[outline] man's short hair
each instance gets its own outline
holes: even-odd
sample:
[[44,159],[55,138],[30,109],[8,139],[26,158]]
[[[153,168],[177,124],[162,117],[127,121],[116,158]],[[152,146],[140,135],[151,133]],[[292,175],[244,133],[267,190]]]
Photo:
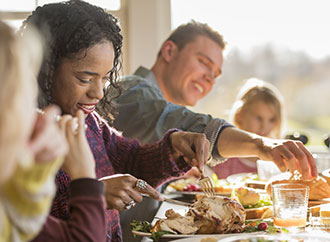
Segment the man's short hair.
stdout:
[[[174,42],[178,47],[179,51],[180,50],[187,44],[194,41],[197,37],[202,36],[208,37],[209,38],[215,42],[223,49],[224,49],[226,44],[223,38],[223,36],[216,31],[211,28],[208,24],[204,23],[197,22],[193,20],[185,24],[181,25],[176,28],[168,38],[165,42],[169,40]],[[158,57],[161,53],[161,49],[158,54]]]

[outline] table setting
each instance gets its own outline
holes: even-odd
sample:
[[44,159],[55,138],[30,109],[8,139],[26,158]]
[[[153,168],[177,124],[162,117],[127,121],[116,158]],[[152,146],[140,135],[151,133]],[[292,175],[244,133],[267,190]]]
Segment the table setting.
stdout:
[[[266,180],[264,174],[243,173],[230,176],[225,179],[217,179],[214,173],[209,176],[209,188],[202,187],[198,179],[187,178],[174,181],[169,184],[163,195],[165,198],[152,221],[148,221],[148,231],[139,231],[132,228],[132,233],[142,237],[142,242],[153,241],[236,241],[280,241],[274,239],[283,235],[283,241],[314,241],[318,238],[330,242],[330,182],[330,168],[320,172],[320,176],[309,182],[302,181],[299,174],[279,173],[274,169],[275,176]],[[257,170],[270,172],[271,168]],[[302,240],[293,236],[298,234]],[[311,234],[315,234],[312,240]],[[134,221],[138,223],[143,221]]]

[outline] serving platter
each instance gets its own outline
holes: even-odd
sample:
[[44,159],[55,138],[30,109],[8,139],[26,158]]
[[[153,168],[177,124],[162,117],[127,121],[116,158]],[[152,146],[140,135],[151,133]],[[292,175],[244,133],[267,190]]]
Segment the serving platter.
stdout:
[[[165,214],[168,209],[172,209],[177,213],[181,215],[184,215],[189,209],[189,207],[181,205],[169,203],[167,202],[162,202],[162,203],[151,224],[154,225],[159,219],[166,218]],[[166,234],[162,235],[162,238],[169,239],[175,239],[188,238],[186,237],[197,239],[203,238],[209,236],[215,236],[221,238],[223,238],[239,234],[240,233],[231,233],[229,234],[187,234]],[[151,233],[137,231],[133,231],[131,232],[137,236],[147,237],[151,237]],[[260,232],[253,232],[249,234],[264,234],[266,233],[262,231]]]
[[[201,238],[214,237],[218,239],[234,236],[239,235],[236,233],[231,233],[229,234],[193,234],[189,235],[185,234],[166,234],[162,235],[162,238],[169,239],[176,239],[187,238],[191,239],[188,241],[192,241],[192,239],[198,239],[199,242]],[[136,231],[132,231],[132,233],[138,236],[151,237],[151,236],[153,234],[144,232]],[[254,232],[252,233],[248,233],[251,234],[265,234],[265,232]]]
[[323,204],[330,203],[330,198],[325,198],[323,199],[313,200],[309,200],[308,202],[308,206],[311,207],[311,206],[315,206]]

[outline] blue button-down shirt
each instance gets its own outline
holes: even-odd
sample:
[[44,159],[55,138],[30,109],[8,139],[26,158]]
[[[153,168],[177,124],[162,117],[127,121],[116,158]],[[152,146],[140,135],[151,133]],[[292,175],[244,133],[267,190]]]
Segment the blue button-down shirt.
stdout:
[[[123,132],[123,136],[138,138],[144,144],[159,140],[170,128],[177,128],[184,131],[196,132],[201,133],[205,133],[210,142],[212,155],[217,160],[221,159],[215,144],[219,133],[226,127],[233,127],[223,119],[214,118],[210,115],[193,112],[184,106],[174,104],[170,102],[166,101],[153,72],[141,66],[133,75],[125,77],[119,82],[122,89],[122,95],[118,98],[114,99],[113,103],[116,107],[119,114],[116,117],[114,124],[115,128]],[[114,97],[116,93],[109,92],[108,98]]]

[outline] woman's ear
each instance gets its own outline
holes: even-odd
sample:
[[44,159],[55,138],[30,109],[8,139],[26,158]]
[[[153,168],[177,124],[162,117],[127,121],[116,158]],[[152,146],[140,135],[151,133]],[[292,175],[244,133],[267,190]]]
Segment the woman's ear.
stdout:
[[161,55],[166,62],[169,62],[174,59],[178,52],[179,51],[177,46],[173,41],[169,40],[167,40],[163,45],[161,51]]

